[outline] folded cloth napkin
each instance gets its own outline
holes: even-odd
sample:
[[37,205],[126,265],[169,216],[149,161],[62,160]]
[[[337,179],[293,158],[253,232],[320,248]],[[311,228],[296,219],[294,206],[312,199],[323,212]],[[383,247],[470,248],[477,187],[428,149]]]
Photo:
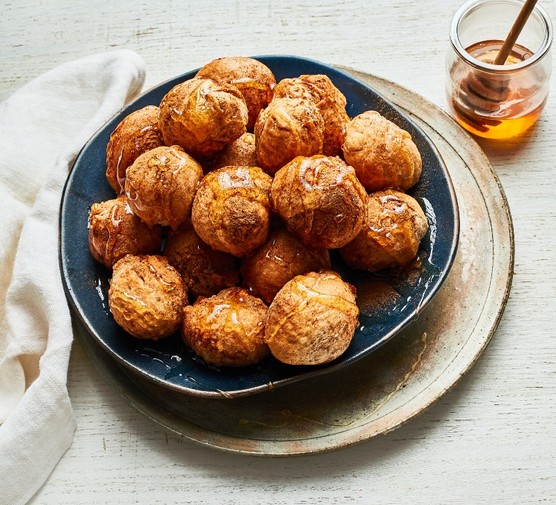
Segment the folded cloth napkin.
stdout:
[[71,320],[60,276],[58,260],[58,216],[62,189],[72,163],[87,139],[110,117],[141,90],[145,78],[144,63],[139,56],[129,50],[118,50],[88,57],[62,65],[32,81],[0,104],[0,425],[0,505],[16,505],[26,503],[43,483],[71,443],[75,426],[66,383],[72,336]]

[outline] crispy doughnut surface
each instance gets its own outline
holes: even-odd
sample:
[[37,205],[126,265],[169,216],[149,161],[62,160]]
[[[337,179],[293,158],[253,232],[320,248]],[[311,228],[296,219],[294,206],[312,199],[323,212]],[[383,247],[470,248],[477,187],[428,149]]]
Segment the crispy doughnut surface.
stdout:
[[227,166],[257,166],[257,161],[255,145],[255,137],[253,133],[246,132],[240,137],[224,147],[225,148],[204,164],[205,169],[208,171],[213,170]]
[[259,61],[252,58],[241,57],[225,57],[216,59],[203,66],[197,73],[197,77],[208,78],[220,84],[230,84],[236,86],[245,100],[248,110],[248,118],[247,127],[248,131],[252,131],[256,120],[261,110],[265,108],[273,97],[273,89],[276,84],[276,80],[272,71],[265,65]]
[[277,227],[271,234],[265,243],[243,261],[241,269],[243,284],[251,293],[259,297],[267,304],[271,303],[277,292],[290,280],[297,275],[331,268],[329,251],[325,249],[316,249],[306,246],[293,235],[281,227]]
[[235,86],[227,84],[218,84],[212,80],[195,77],[173,87],[163,98],[160,104],[160,126],[165,144],[170,145],[176,144],[182,146],[187,153],[199,160],[210,157],[218,152],[231,142],[245,133],[248,119],[248,111],[243,96]]
[[309,156],[322,153],[324,136],[324,119],[315,104],[306,98],[274,98],[267,108],[261,111],[255,125],[256,151],[258,165],[270,174],[274,173],[297,156]]
[[304,98],[309,100],[316,105],[324,121],[323,155],[335,156],[341,154],[341,146],[344,139],[346,126],[349,120],[346,110],[347,100],[340,90],[336,88],[328,76],[320,74],[310,75],[305,74],[298,77],[283,79],[276,86],[274,90],[274,97]]
[[387,190],[372,193],[367,197],[365,213],[365,222],[360,232],[355,239],[340,250],[342,256],[347,263],[354,268],[363,269],[374,272],[385,268],[402,267],[411,263],[417,255],[420,243],[428,229],[428,221],[418,202],[411,195],[395,190]]
[[196,191],[203,174],[202,166],[190,156],[179,146],[162,146],[141,154],[128,169],[125,184],[125,193],[133,212],[141,218],[146,224],[168,226],[175,229],[190,216],[191,208]]
[[340,356],[348,348],[357,327],[359,310],[356,304],[356,292],[353,286],[343,281],[337,273],[330,271],[313,272],[295,277],[278,292],[269,308],[265,329],[265,341],[268,345],[273,356],[282,362],[294,365],[315,365],[327,363]]
[[392,188],[404,191],[412,187],[419,180],[422,169],[422,161],[421,156],[409,133],[384,117],[376,111],[367,111],[352,119],[347,125],[342,149],[346,162],[353,166],[359,179],[365,188],[369,192]]
[[204,242],[214,249],[240,257],[245,256],[266,241],[270,229],[271,211],[269,193],[272,178],[259,167],[240,167],[232,166],[222,168],[208,173],[201,182],[194,199],[191,219],[195,231]]
[[237,285],[240,280],[238,259],[233,256],[213,249],[203,242],[195,232],[190,223],[181,226],[178,230],[172,231],[169,235],[164,252],[169,261],[181,274],[188,288],[188,292],[193,299],[202,296],[207,297],[216,294],[223,289]]
[[271,198],[274,210],[279,214],[289,231],[295,235],[305,244],[313,248],[329,249],[342,247],[355,238],[363,224],[366,193],[363,187],[356,177],[354,169],[338,157],[328,157],[321,154],[310,157],[297,157],[277,172],[272,183]]
[[143,222],[133,213],[125,196],[121,195],[117,198],[93,204],[90,210],[88,222],[88,237],[90,252],[95,259],[109,268],[117,261],[127,254],[152,254],[160,252],[162,244],[162,229],[158,226],[149,226]]
[[182,330],[183,339],[206,363],[216,366],[243,366],[254,365],[268,355],[268,346],[263,342],[264,330],[264,323],[267,312],[267,307],[260,299],[250,295],[245,289],[234,287],[226,289],[211,297],[198,299],[193,305],[184,308],[184,316]]
[[170,336],[179,329],[183,315],[183,307],[187,302],[187,289],[180,275],[168,262],[166,258],[156,255],[128,255],[117,261],[114,267],[109,289],[108,296],[110,310],[116,322],[126,331],[137,338],[157,340]]
[[149,105],[131,113],[122,120],[111,134],[106,151],[106,178],[112,188],[120,195],[124,192],[126,172],[127,168],[134,162],[139,155],[151,149],[164,145],[161,132],[159,126],[160,110],[158,106]]

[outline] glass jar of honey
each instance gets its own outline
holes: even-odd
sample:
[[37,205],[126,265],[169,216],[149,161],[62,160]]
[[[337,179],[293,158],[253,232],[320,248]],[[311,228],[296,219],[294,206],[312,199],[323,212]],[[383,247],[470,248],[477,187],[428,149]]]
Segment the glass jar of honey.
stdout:
[[524,3],[518,0],[469,0],[457,11],[451,24],[450,37],[451,42],[446,61],[447,80],[446,89],[448,104],[454,117],[461,126],[477,136],[498,139],[508,138],[522,133],[535,123],[544,108],[548,96],[552,63],[550,51],[553,37],[550,19],[545,11],[536,4],[504,64],[494,64],[496,57]]

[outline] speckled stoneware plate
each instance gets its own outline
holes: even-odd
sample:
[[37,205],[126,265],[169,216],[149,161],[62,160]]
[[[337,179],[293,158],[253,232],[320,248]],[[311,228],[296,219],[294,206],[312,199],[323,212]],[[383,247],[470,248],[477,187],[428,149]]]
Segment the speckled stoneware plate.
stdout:
[[391,82],[349,69],[344,69],[370,85],[411,116],[431,138],[445,160],[459,200],[461,230],[458,251],[452,267],[441,289],[418,318],[378,349],[349,366],[332,373],[297,382],[257,395],[232,399],[225,401],[180,394],[134,373],[117,362],[77,320],[76,336],[98,372],[126,400],[143,415],[170,432],[199,444],[233,453],[272,456],[285,456],[320,453],[356,444],[393,430],[422,412],[443,395],[473,366],[493,336],[504,311],[511,287],[514,257],[513,229],[508,205],[497,177],[484,154],[473,139],[440,109],[421,97]]
[[270,56],[258,58],[272,69],[278,80],[303,74],[326,74],[346,96],[348,115],[353,116],[366,110],[376,110],[411,133],[423,159],[423,171],[420,182],[409,192],[419,201],[429,220],[429,230],[422,242],[418,260],[408,269],[374,275],[348,269],[334,254],[333,267],[341,273],[344,279],[357,287],[359,307],[361,311],[360,324],[347,351],[332,363],[317,367],[297,367],[285,365],[270,357],[254,367],[219,369],[207,366],[187,349],[178,334],[159,342],[144,341],[131,337],[117,326],[108,309],[107,291],[110,272],[93,260],[89,252],[87,238],[87,220],[91,203],[106,200],[115,196],[105,178],[105,153],[110,134],[121,120],[132,111],[150,104],[159,104],[164,94],[176,84],[192,77],[197,71],[191,71],[152,89],[123,110],[104,126],[86,145],[75,162],[62,198],[60,254],[63,278],[68,298],[75,314],[94,339],[117,361],[144,378],[182,393],[206,397],[231,397],[248,395],[337,370],[353,363],[377,349],[419,316],[443,283],[455,257],[458,239],[459,225],[456,197],[444,161],[426,133],[402,111],[394,106],[366,83],[342,71],[314,61],[295,57]]

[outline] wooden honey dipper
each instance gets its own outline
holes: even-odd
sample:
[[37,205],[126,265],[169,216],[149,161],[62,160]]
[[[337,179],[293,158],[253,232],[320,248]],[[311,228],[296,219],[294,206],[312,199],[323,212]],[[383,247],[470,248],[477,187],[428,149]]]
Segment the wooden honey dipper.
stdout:
[[[509,93],[508,80],[503,74],[494,79],[490,76],[487,77],[472,71],[462,84],[462,88],[466,93],[466,100],[472,107],[486,111],[493,112],[499,109],[500,105],[507,97]],[[504,65],[538,0],[526,0],[510,30],[510,31],[493,62],[494,65]]]

